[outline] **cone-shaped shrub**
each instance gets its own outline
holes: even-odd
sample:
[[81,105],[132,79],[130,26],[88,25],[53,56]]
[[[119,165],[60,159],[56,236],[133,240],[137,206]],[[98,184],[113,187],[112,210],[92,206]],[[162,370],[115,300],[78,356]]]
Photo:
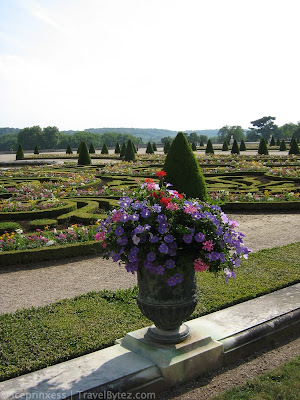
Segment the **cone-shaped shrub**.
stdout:
[[207,154],[214,154],[214,151],[212,143],[210,139],[208,139],[208,140],[205,152]]
[[273,135],[270,142],[270,146],[275,146],[275,140]]
[[232,146],[231,153],[232,154],[239,154],[240,152],[238,144],[235,138]]
[[39,154],[38,146],[36,145],[34,149],[34,154]]
[[222,147],[222,151],[228,151],[229,150],[227,140],[225,140]]
[[135,161],[135,154],[133,145],[131,140],[129,139],[127,143],[125,155],[125,161]]
[[167,154],[170,147],[170,142],[167,140],[164,144],[164,150],[163,148],[164,154]]
[[197,148],[195,142],[192,142],[192,149],[193,151],[197,151]]
[[90,165],[91,163],[91,158],[89,153],[88,148],[85,141],[82,141],[80,145],[80,151],[78,159],[78,165]]
[[260,142],[258,150],[258,154],[263,155],[268,155],[268,153],[269,155],[266,141],[263,137]]
[[187,197],[191,197],[198,198],[202,200],[207,200],[207,192],[205,180],[199,166],[199,164],[189,144],[185,135],[181,132],[179,132],[173,141],[168,151],[165,161],[163,169],[167,174],[165,181],[172,184],[172,189],[176,189],[179,193],[185,193]]
[[77,150],[77,154],[80,154],[82,142],[82,140],[79,145]]
[[121,158],[125,157],[125,155],[127,147],[125,143],[123,143],[121,148],[120,157]]
[[240,146],[240,151],[246,151],[247,150],[246,145],[244,140],[242,138]]
[[279,137],[276,142],[276,146],[280,146],[281,143]]
[[132,147],[135,154],[137,153],[137,148],[133,142],[130,143],[132,143]]
[[95,154],[96,150],[95,152],[95,148],[92,142],[89,147],[89,153],[91,154]]
[[153,148],[152,147],[150,140],[147,145],[146,152],[148,154],[153,154],[154,152]]
[[153,151],[157,151],[157,147],[155,142],[153,142],[152,145]]
[[24,159],[24,152],[21,144],[19,144],[17,149],[16,156],[16,160],[20,160]]
[[296,138],[294,137],[291,142],[290,146],[289,155],[293,154],[298,155],[300,154],[299,149]]
[[73,154],[72,148],[71,147],[69,143],[66,150],[66,154]]
[[115,148],[115,154],[120,154],[121,151],[119,143],[117,141]]
[[286,144],[284,140],[283,138],[280,144],[280,151],[286,151],[287,149]]
[[200,147],[204,147],[204,144],[202,138],[200,141]]
[[109,154],[108,149],[106,143],[104,143],[102,147],[101,154]]

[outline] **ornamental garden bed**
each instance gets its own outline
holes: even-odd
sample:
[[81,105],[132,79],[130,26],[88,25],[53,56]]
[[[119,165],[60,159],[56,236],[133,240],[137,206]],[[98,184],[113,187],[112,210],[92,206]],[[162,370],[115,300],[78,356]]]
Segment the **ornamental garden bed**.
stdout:
[[[154,155],[140,155],[137,162],[124,162],[83,167],[60,165],[28,166],[0,169],[0,220],[4,226],[1,230],[5,232],[5,223],[7,223],[7,231],[10,232],[9,224],[13,221],[19,223],[25,234],[32,233],[33,228],[23,221],[53,219],[51,228],[55,227],[57,231],[63,230],[72,224],[82,224],[89,229],[96,229],[95,225],[96,221],[105,217],[109,209],[117,206],[117,199],[125,195],[130,195],[131,190],[148,177],[155,179],[155,173],[160,170],[164,160],[164,154]],[[202,156],[198,158],[202,165],[209,193],[213,202],[220,205],[225,212],[300,212],[299,198],[300,188],[300,162],[298,156],[252,156],[234,156],[228,155],[222,156]],[[9,207],[5,210],[7,204],[17,206],[18,202],[25,205],[31,202],[38,204],[44,204],[53,197],[64,203],[59,207],[42,210],[34,209],[30,211],[9,211]],[[0,237],[0,258],[5,252],[2,240],[8,240]],[[49,250],[44,254],[58,253],[49,244]],[[42,222],[38,224],[40,230],[44,230]],[[227,172],[223,168],[231,168]]]

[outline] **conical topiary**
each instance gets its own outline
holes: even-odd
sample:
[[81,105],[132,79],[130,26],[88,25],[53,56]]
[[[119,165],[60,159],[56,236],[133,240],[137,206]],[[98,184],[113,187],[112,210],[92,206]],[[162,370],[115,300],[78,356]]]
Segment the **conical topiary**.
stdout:
[[164,149],[163,147],[164,154],[167,154],[170,147],[170,142],[167,140],[164,144]]
[[85,141],[82,141],[80,145],[80,151],[78,159],[78,165],[90,165],[91,163],[91,158],[89,153],[88,148]]
[[200,141],[200,147],[204,147],[204,144],[202,138]]
[[95,154],[96,150],[95,152],[95,148],[92,142],[89,147],[89,153],[91,154]]
[[109,154],[108,149],[106,143],[104,143],[102,147],[101,154]]
[[154,143],[153,141],[152,146],[154,152],[157,151],[157,147],[155,141]]
[[192,142],[192,149],[193,151],[197,151],[197,148],[195,142]]
[[69,143],[66,150],[66,154],[73,154],[72,148],[71,147]]
[[118,140],[115,147],[115,154],[120,154],[121,151],[120,146],[118,142]]
[[80,154],[82,142],[82,140],[79,145],[77,150],[77,154]]
[[240,153],[238,144],[235,138],[232,146],[231,153],[232,154],[238,154]]
[[137,148],[133,142],[131,140],[133,150],[136,155],[137,152]]
[[247,150],[246,145],[244,139],[242,139],[241,142],[240,147],[240,151],[246,151]]
[[34,154],[39,154],[38,146],[36,145],[34,149]]
[[225,140],[222,147],[222,151],[228,151],[229,149],[228,145],[227,140]]
[[258,150],[258,154],[263,155],[268,155],[268,153],[269,155],[266,141],[263,137],[260,142]]
[[270,146],[275,146],[275,140],[273,135],[270,141]]
[[207,199],[207,190],[205,180],[199,166],[199,164],[189,144],[185,135],[181,132],[179,132],[173,141],[168,151],[165,161],[163,169],[167,174],[165,181],[172,184],[174,189],[181,193],[185,193],[187,197],[198,198],[204,201]]
[[208,140],[205,152],[207,154],[214,154],[214,151],[212,143],[210,139],[208,139]]
[[294,138],[296,137],[292,138],[290,146],[289,155],[293,154],[295,155],[299,155],[299,149],[296,138]]
[[146,152],[146,154],[153,154],[154,152],[153,148],[152,147],[150,140],[147,145]]
[[121,158],[125,157],[125,155],[127,147],[125,143],[123,143],[121,148],[120,157]]
[[286,151],[287,149],[286,144],[284,140],[283,138],[280,144],[280,151]]
[[276,146],[280,146],[280,142],[281,144],[279,137],[276,142]]
[[125,155],[125,161],[135,161],[135,154],[133,146],[132,141],[129,139],[127,143]]
[[20,160],[24,159],[24,153],[23,148],[21,144],[19,144],[17,149],[16,156],[16,160]]

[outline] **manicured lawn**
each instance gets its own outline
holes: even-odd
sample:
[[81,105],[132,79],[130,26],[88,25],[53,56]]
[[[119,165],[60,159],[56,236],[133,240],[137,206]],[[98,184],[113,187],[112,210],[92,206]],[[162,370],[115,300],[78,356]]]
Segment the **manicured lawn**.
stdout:
[[[109,346],[113,345],[116,339],[124,336],[126,332],[141,328],[150,324],[149,320],[142,316],[136,304],[137,288],[127,290],[94,292],[58,302],[45,307],[27,309],[19,311],[13,314],[0,315],[0,379],[3,380],[29,372]],[[300,265],[300,242],[293,244],[268,250],[262,250],[250,255],[237,272],[237,280],[229,280],[227,285],[222,276],[215,278],[208,273],[198,273],[199,303],[192,317],[197,317],[261,295],[295,283],[300,281],[299,269]]]

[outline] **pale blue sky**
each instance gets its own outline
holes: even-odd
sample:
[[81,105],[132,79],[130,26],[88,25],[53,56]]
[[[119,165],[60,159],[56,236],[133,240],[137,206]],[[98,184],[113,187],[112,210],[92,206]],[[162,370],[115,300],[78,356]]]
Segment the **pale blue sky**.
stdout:
[[239,125],[248,129],[251,121],[267,115],[275,116],[278,125],[300,121],[299,101],[300,83],[299,22],[300,0],[0,0],[0,127],[56,126],[60,129],[80,129],[102,127],[162,128],[178,130],[197,129],[218,129],[225,125]]

